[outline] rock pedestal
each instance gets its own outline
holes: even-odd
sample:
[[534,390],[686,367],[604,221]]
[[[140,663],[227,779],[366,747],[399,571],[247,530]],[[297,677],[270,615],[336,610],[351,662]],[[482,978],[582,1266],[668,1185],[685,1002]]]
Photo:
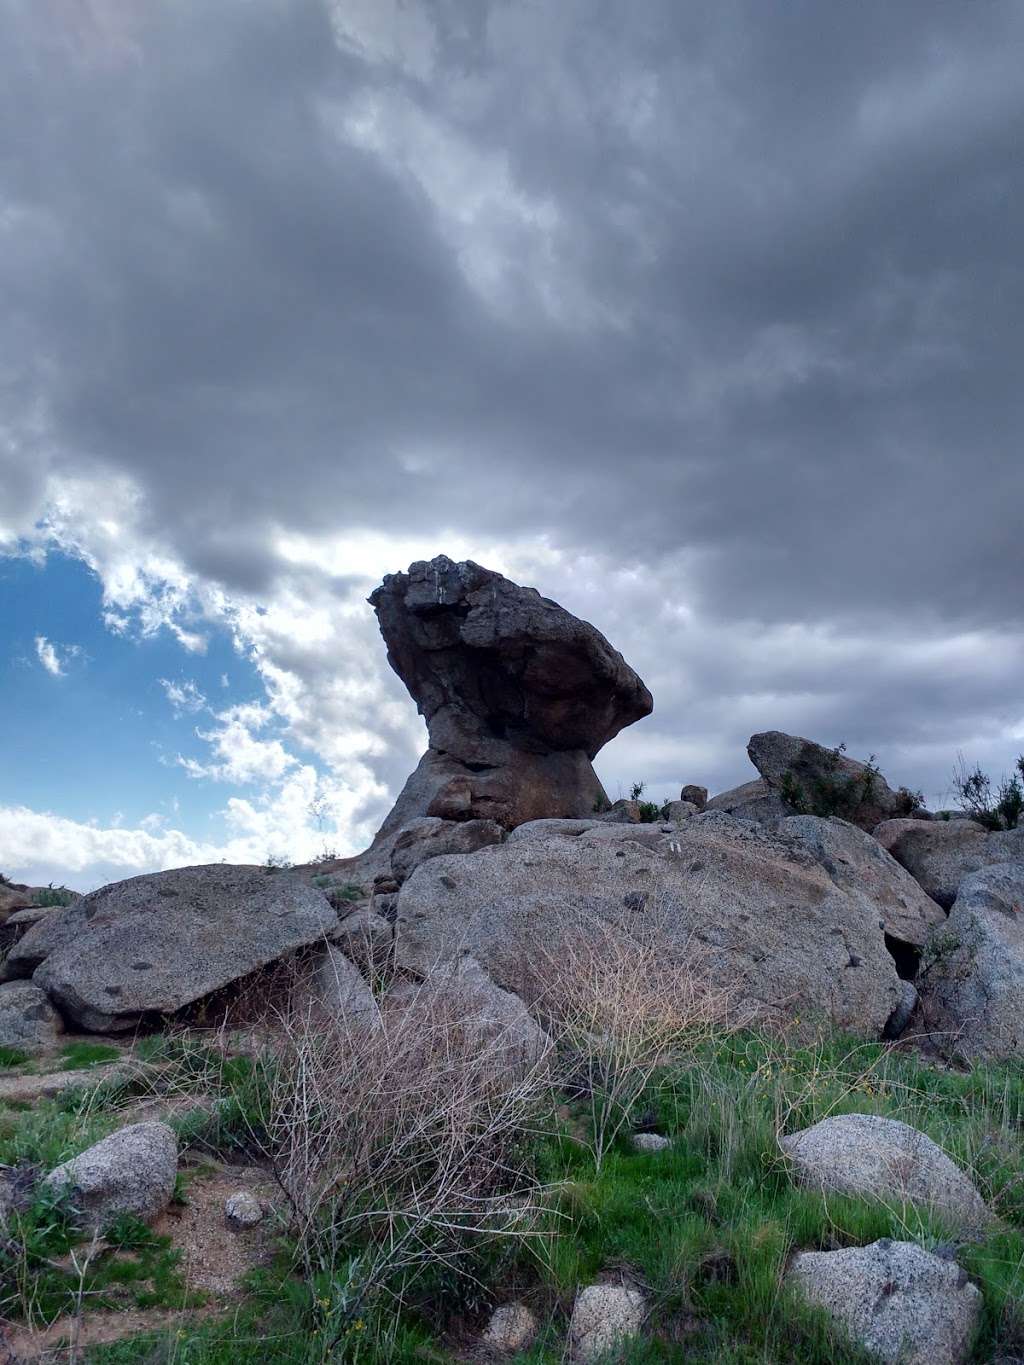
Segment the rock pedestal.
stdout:
[[641,679],[593,626],[575,617],[552,601],[470,561],[456,563],[441,555],[430,562],[415,562],[407,572],[387,576],[371,596],[391,665],[405,684],[427,723],[429,747],[381,829],[378,840],[423,815],[458,821],[489,819],[507,829],[540,818],[588,816],[608,802],[590,761],[624,727],[651,713],[654,701]]

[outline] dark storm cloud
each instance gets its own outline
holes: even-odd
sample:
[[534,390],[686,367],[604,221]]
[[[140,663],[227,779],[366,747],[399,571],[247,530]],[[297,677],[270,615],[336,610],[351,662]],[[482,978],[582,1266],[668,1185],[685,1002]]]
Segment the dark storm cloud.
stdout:
[[[885,650],[887,643],[984,627],[1017,635],[1023,618],[1021,309],[1024,182],[1024,11],[1016,1],[765,5],[758,0],[687,4],[356,4],[354,0],[99,2],[75,10],[58,0],[0,0],[11,40],[0,51],[3,283],[0,364],[18,466],[0,464],[10,505],[29,506],[41,469],[128,473],[143,489],[142,527],[198,576],[236,591],[267,592],[282,570],[270,546],[275,532],[377,528],[398,536],[428,526],[486,539],[546,536],[555,546],[633,564],[662,592],[684,552],[686,601],[745,636],[784,623],[838,624]],[[747,696],[781,690],[818,697],[867,733],[877,721],[883,685],[851,695],[838,659],[791,661],[804,678],[776,678],[770,660],[705,659],[692,631],[672,644],[701,678],[688,723],[712,729]],[[885,712],[926,730],[980,716],[1004,685],[961,678],[953,694],[921,663],[911,699]],[[681,724],[688,701],[670,676],[658,701]]]

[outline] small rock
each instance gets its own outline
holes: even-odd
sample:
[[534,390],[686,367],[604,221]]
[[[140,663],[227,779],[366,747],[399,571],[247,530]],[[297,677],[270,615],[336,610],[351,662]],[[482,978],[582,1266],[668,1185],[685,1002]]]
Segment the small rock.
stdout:
[[569,1333],[573,1354],[583,1362],[592,1362],[613,1351],[639,1332],[645,1316],[645,1300],[640,1291],[623,1285],[595,1284],[584,1288],[578,1292],[570,1320]]
[[802,1252],[793,1257],[786,1281],[801,1291],[810,1302],[824,1310],[870,1352],[891,1365],[960,1365],[966,1358],[981,1305],[981,1294],[959,1266],[906,1242],[895,1242],[885,1239],[862,1248],[849,1248],[831,1252]]
[[226,1224],[231,1228],[241,1230],[252,1228],[262,1221],[265,1212],[261,1203],[250,1191],[240,1190],[227,1197],[224,1207]]
[[631,1144],[635,1150],[642,1152],[656,1152],[664,1150],[671,1146],[671,1140],[663,1135],[649,1132],[642,1132],[631,1135]]
[[704,809],[708,800],[708,788],[693,784],[688,784],[681,789],[680,800],[691,803],[700,811]]
[[0,1045],[30,1051],[38,1051],[54,1044],[63,1029],[61,1017],[51,1004],[45,992],[30,982],[16,981],[0,986]]
[[177,1140],[169,1126],[161,1122],[144,1122],[122,1128],[51,1172],[43,1182],[53,1190],[68,1193],[84,1227],[90,1231],[101,1231],[120,1214],[131,1214],[145,1221],[153,1218],[165,1208],[173,1193],[177,1171]]
[[926,1134],[897,1120],[866,1114],[847,1114],[828,1118],[811,1127],[781,1139],[781,1146],[792,1161],[800,1184],[819,1190],[870,1197],[892,1205],[914,1204],[929,1208],[949,1218],[962,1232],[977,1233],[990,1224],[992,1215],[969,1178]]
[[536,1335],[537,1325],[535,1317],[524,1304],[517,1302],[502,1305],[495,1309],[483,1334],[483,1342],[495,1349],[511,1353],[526,1349]]

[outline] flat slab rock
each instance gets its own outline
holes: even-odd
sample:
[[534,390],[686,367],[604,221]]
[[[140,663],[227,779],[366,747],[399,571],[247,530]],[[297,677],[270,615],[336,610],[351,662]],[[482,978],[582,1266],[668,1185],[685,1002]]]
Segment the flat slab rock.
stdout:
[[925,1133],[897,1120],[869,1114],[848,1114],[828,1117],[810,1128],[781,1138],[780,1145],[793,1164],[799,1183],[809,1188],[876,1199],[888,1207],[899,1210],[909,1204],[938,1212],[962,1235],[979,1235],[992,1223],[992,1215],[971,1180]]
[[[420,974],[465,952],[476,958],[500,987],[529,995],[528,967],[538,953],[557,960],[565,933],[596,932],[656,938],[660,948],[705,972],[717,986],[731,988],[738,1003],[768,1018],[828,1022],[877,1038],[901,999],[901,985],[879,927],[878,913],[840,888],[811,854],[756,825],[718,813],[703,813],[664,833],[652,826],[604,826],[600,833],[581,822],[533,835],[523,826],[504,844],[459,857],[439,857],[422,864],[401,889],[396,922],[396,965]],[[637,831],[648,829],[644,844],[636,843]]]
[[337,928],[337,916],[321,891],[284,872],[270,872],[263,868],[215,864],[174,870],[133,878],[99,889],[30,931],[17,947],[18,958],[28,966],[37,961],[33,978],[71,1019],[87,1030],[104,1032],[130,1029],[147,1013],[171,1014],[227,984],[302,947],[326,938]]
[[960,1365],[967,1357],[981,1305],[981,1293],[956,1263],[940,1258],[911,1243],[882,1240],[868,1246],[828,1252],[802,1252],[793,1257],[786,1278],[787,1284],[830,1315],[849,1335],[879,1359],[892,1365]]

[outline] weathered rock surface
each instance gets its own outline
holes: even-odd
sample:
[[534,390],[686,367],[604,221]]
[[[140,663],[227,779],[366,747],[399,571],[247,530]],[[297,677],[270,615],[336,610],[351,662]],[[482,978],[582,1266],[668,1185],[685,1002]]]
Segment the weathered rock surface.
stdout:
[[427,723],[430,746],[377,837],[390,835],[417,816],[430,815],[449,820],[492,819],[507,829],[535,817],[588,815],[605,796],[590,762],[599,749],[627,725],[650,713],[654,704],[643,682],[593,626],[580,620],[550,600],[472,562],[456,563],[442,555],[429,562],[415,562],[407,572],[387,576],[371,597],[392,666],[404,682]]
[[667,802],[664,811],[664,819],[671,823],[679,823],[698,813],[698,808],[694,803],[684,800]]
[[38,1051],[53,1045],[63,1029],[63,1022],[44,991],[30,982],[15,981],[0,986],[0,1045],[30,1052]]
[[790,805],[763,779],[757,779],[718,794],[706,802],[706,811],[718,811],[742,819],[751,820],[771,826],[780,820],[795,813],[794,807]]
[[939,1035],[938,1041],[964,1057],[992,1060],[1024,1057],[1024,861],[983,868],[965,878],[946,924],[936,929],[925,948],[918,983],[924,1019],[929,1031]]
[[583,1362],[593,1362],[615,1351],[641,1331],[646,1311],[645,1298],[639,1290],[624,1285],[596,1284],[581,1289],[577,1295],[569,1324],[569,1339],[572,1356]]
[[531,1069],[543,1061],[552,1047],[551,1039],[529,1014],[522,1000],[512,992],[500,988],[474,958],[465,956],[447,966],[433,971],[419,984],[404,979],[394,983],[385,995],[384,1010],[421,1010],[426,1024],[437,1015],[444,1019],[457,1018],[468,1033],[476,1053],[492,1055],[497,1070],[512,1073]]
[[343,1023],[360,1024],[375,1023],[379,1014],[377,1003],[361,972],[337,946],[328,943],[316,959],[311,984],[311,995],[314,1002],[330,1016]]
[[891,855],[915,878],[929,896],[946,909],[951,908],[964,878],[983,867],[1010,862],[1024,862],[1024,826],[1010,831],[989,831],[979,824],[967,819],[922,821],[910,819],[895,819],[882,822],[873,831],[874,836]]
[[343,918],[331,936],[333,942],[369,981],[385,974],[389,970],[393,948],[393,927],[383,916],[368,908],[358,908]]
[[687,784],[681,790],[680,799],[694,805],[698,811],[702,810],[706,807],[708,800],[708,788],[694,784]]
[[143,1122],[120,1129],[75,1158],[58,1167],[46,1177],[45,1184],[54,1190],[67,1193],[79,1215],[82,1226],[91,1231],[102,1231],[120,1214],[130,1214],[145,1221],[153,1218],[165,1208],[173,1193],[177,1170],[177,1142],[173,1131],[163,1122]]
[[242,1190],[234,1193],[226,1199],[224,1208],[226,1224],[232,1229],[240,1231],[257,1226],[264,1217],[264,1209],[259,1199],[249,1191]]
[[494,1310],[482,1337],[483,1342],[493,1349],[508,1353],[520,1352],[530,1345],[537,1333],[537,1322],[532,1312],[521,1302],[512,1302],[500,1306]]
[[651,1132],[639,1132],[631,1135],[630,1142],[634,1150],[646,1153],[651,1153],[666,1150],[672,1145],[670,1139],[664,1135]]
[[272,873],[262,868],[213,864],[135,877],[100,889],[31,930],[11,954],[27,965],[36,963],[34,979],[72,1020],[93,1031],[115,1031],[132,1027],[147,1013],[169,1014],[227,984],[299,948],[326,937],[337,925],[337,917],[322,893],[285,872]]
[[909,814],[910,804],[907,793],[892,791],[883,777],[865,764],[810,740],[776,731],[753,734],[746,749],[752,763],[770,787],[784,795],[802,811],[821,815],[836,814],[869,831],[885,819]]
[[862,1248],[850,1248],[828,1252],[801,1252],[792,1258],[786,1282],[843,1326],[848,1334],[881,1360],[896,1365],[960,1365],[966,1358],[981,1306],[981,1294],[958,1265],[938,1257],[911,1243],[882,1240]]
[[[770,1019],[825,1019],[865,1035],[878,1037],[900,998],[900,982],[878,926],[878,916],[834,884],[820,864],[805,851],[757,826],[717,813],[703,813],[664,834],[656,827],[618,827],[619,838],[610,838],[611,825],[531,838],[528,827],[514,833],[505,844],[460,857],[437,857],[419,867],[400,892],[396,928],[396,963],[420,973],[469,951],[503,988],[523,990],[526,965],[541,951],[557,958],[561,938],[588,926],[636,937],[656,935],[660,950],[705,971],[718,986],[731,988],[738,1001]],[[650,829],[641,845],[636,833]]]
[[28,926],[24,933],[18,935],[9,949],[1,970],[4,980],[20,979],[31,976],[35,969],[57,948],[76,941],[85,924],[81,898],[65,908],[50,910]]
[[404,881],[419,864],[435,856],[473,852],[482,847],[502,842],[505,830],[497,822],[487,819],[477,819],[462,821],[443,820],[436,817],[421,817],[411,822],[396,838],[391,855],[391,869],[397,881]]
[[835,884],[876,914],[886,933],[904,943],[921,947],[934,925],[945,923],[945,911],[926,894],[917,882],[873,837],[849,822],[840,819],[803,815],[787,818],[778,825],[777,833],[797,839],[823,866]]
[[908,1204],[938,1212],[963,1235],[974,1236],[983,1231],[993,1218],[970,1178],[925,1134],[898,1120],[867,1114],[847,1114],[826,1118],[812,1127],[779,1139],[781,1146],[793,1164],[800,1184],[827,1192],[866,1196],[897,1210]]

